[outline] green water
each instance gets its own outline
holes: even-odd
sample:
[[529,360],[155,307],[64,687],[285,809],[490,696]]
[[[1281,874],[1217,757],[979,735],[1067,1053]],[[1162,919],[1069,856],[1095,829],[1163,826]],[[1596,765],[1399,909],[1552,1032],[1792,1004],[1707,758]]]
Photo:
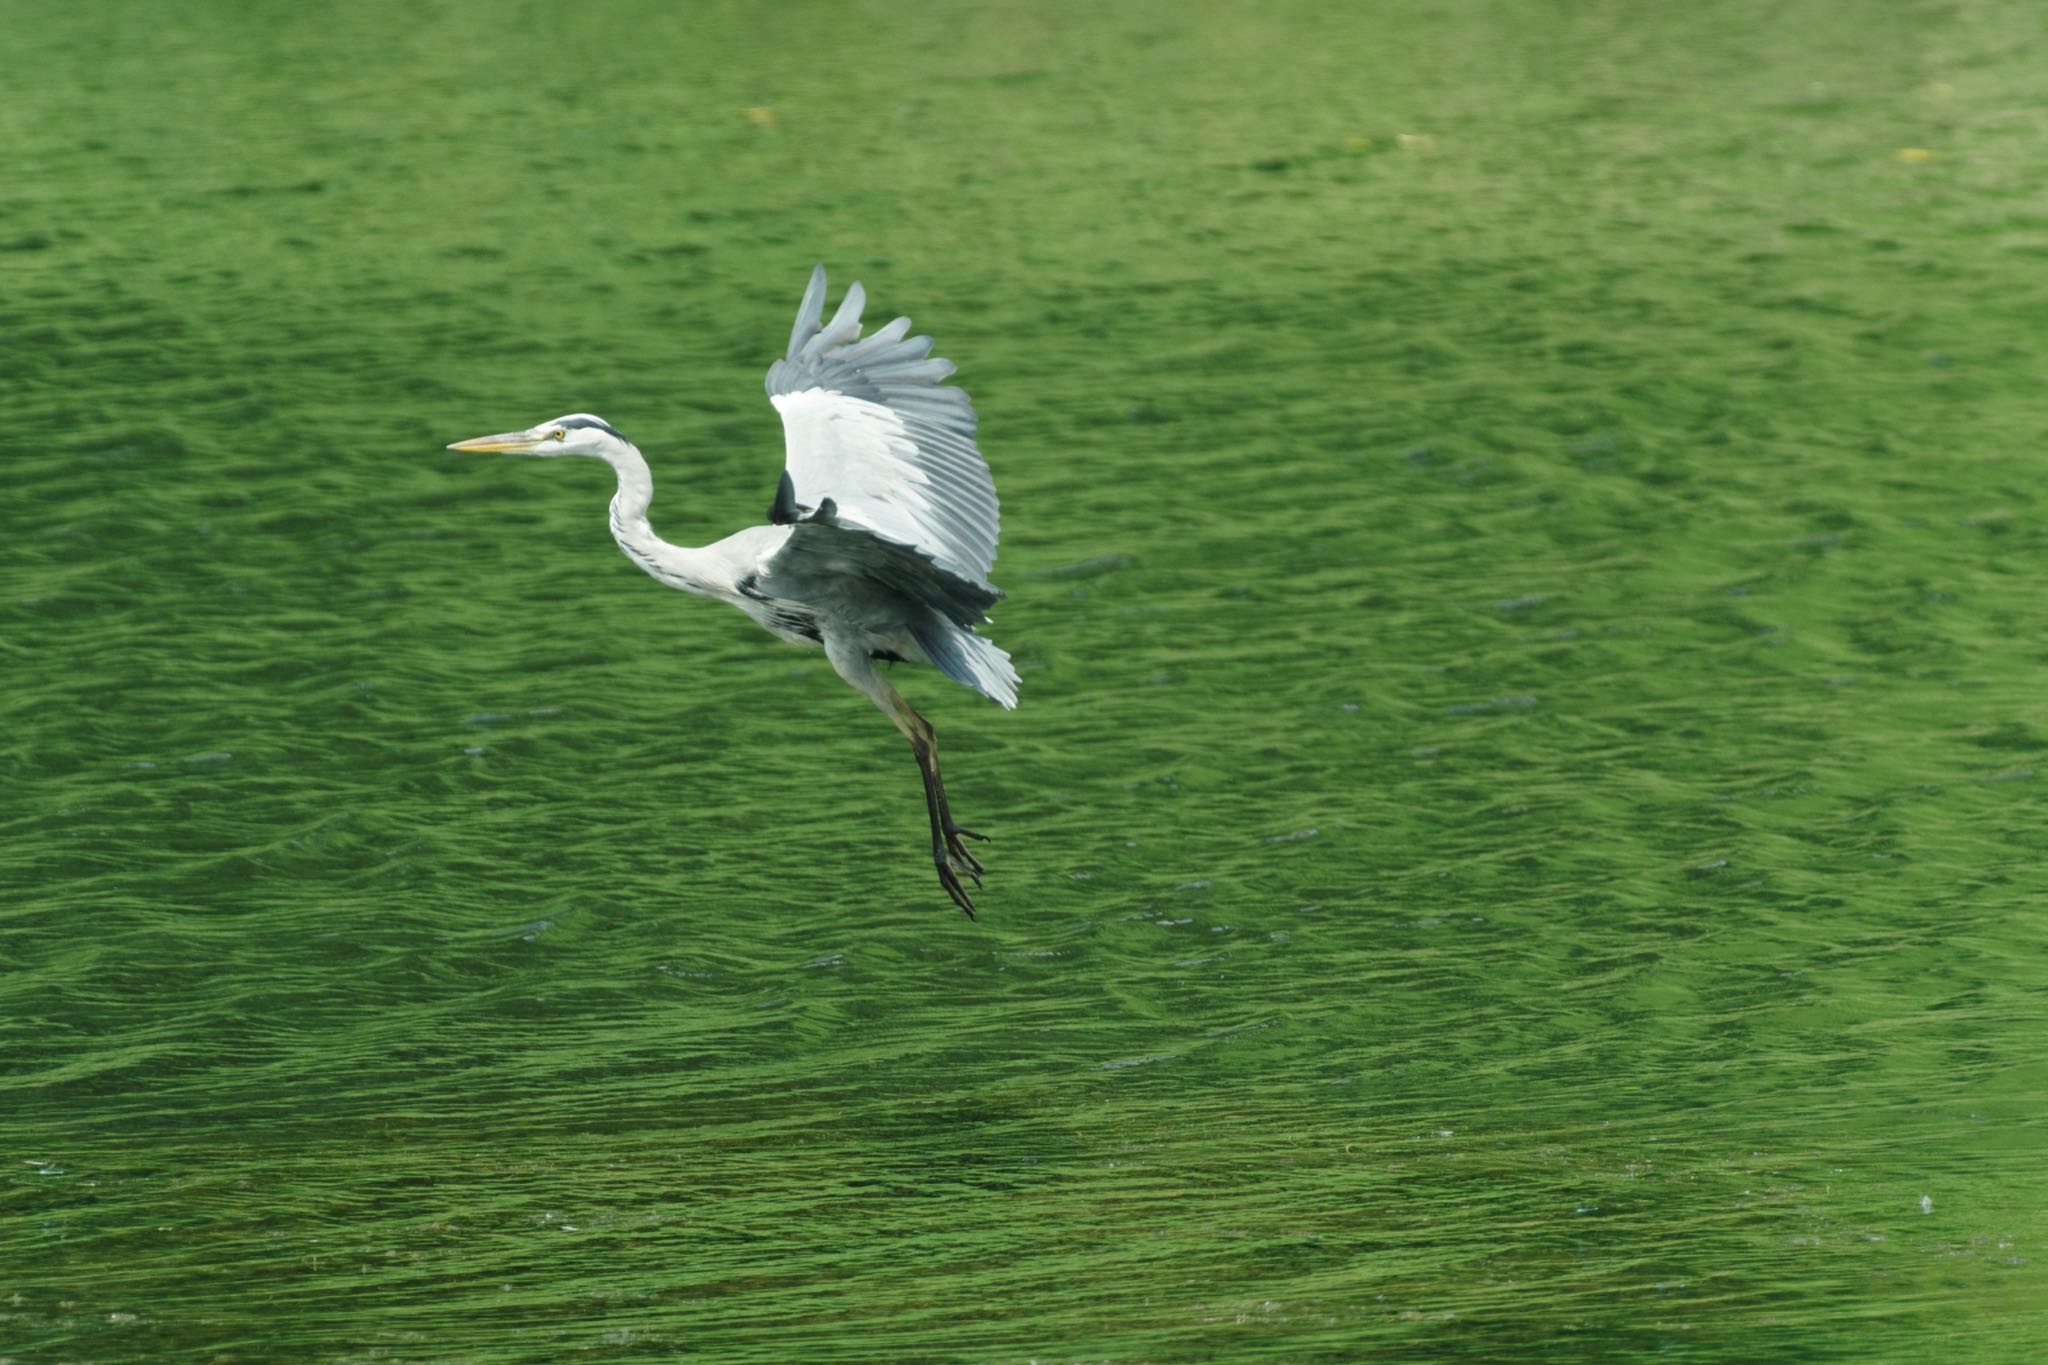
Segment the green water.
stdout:
[[[0,1359],[45,1360],[1570,1358],[2033,1360],[2048,1347],[2044,829],[2048,171],[2038,120],[2048,30],[2028,3],[1210,5],[422,4],[7,5],[0,240]],[[915,767],[889,725],[811,654],[641,576],[608,542],[602,465],[453,456],[445,442],[589,409],[631,434],[655,464],[657,530],[695,544],[761,519],[780,457],[760,382],[816,260],[935,334],[975,396],[1006,513],[995,627],[1024,676],[1012,715],[921,669],[895,678],[940,729],[961,821],[995,836],[974,924],[933,883]]]

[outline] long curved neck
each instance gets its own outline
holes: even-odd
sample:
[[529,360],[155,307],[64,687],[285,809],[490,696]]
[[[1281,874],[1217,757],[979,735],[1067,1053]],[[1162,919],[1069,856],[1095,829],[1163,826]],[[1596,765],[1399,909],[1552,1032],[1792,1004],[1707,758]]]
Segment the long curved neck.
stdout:
[[603,457],[616,473],[618,486],[610,507],[611,533],[627,557],[657,579],[685,590],[709,596],[731,596],[735,590],[715,558],[701,549],[671,544],[655,534],[646,514],[652,498],[652,476],[643,455],[627,441],[608,442]]

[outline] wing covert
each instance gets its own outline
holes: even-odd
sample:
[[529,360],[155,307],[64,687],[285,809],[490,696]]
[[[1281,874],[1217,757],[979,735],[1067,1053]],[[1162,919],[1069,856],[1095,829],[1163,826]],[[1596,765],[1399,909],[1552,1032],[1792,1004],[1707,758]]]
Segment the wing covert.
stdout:
[[976,415],[965,391],[941,383],[955,371],[951,362],[930,355],[932,338],[908,336],[911,320],[901,316],[861,340],[862,285],[853,283],[829,322],[823,322],[827,274],[821,265],[814,269],[798,312],[786,356],[769,367],[765,387],[785,427],[787,500],[778,492],[776,511],[810,513],[831,499],[836,523],[918,550],[947,572],[992,592],[989,580],[998,536],[998,504],[990,472],[975,445]]

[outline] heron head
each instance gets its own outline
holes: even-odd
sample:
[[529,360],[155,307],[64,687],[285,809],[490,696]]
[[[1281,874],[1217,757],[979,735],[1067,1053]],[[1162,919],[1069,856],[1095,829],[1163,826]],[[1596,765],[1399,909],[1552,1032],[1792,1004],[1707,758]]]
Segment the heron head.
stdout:
[[601,458],[616,444],[628,444],[621,435],[601,418],[584,412],[556,418],[526,430],[476,438],[451,444],[448,449],[469,452],[492,452],[536,456],[585,455]]

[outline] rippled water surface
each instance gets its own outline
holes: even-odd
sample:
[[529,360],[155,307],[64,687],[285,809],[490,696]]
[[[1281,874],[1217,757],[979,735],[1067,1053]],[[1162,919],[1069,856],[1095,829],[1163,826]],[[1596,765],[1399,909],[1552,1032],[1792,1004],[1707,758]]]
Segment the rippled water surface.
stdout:
[[[2043,749],[2048,162],[2038,131],[2044,30],[2023,3],[1627,5],[664,5],[6,6],[11,92],[0,107],[0,453],[0,1355],[10,1359],[1249,1359],[1591,1357],[2032,1360],[2048,1342]],[[643,577],[608,542],[602,465],[453,456],[445,442],[588,409],[633,435],[656,467],[656,528],[695,544],[761,519],[781,440],[759,386],[815,260],[937,335],[977,400],[1005,508],[996,635],[1019,659],[1024,705],[1008,715],[921,669],[895,678],[940,728],[961,818],[994,836],[976,924],[933,885],[915,769],[891,728],[815,656]]]

